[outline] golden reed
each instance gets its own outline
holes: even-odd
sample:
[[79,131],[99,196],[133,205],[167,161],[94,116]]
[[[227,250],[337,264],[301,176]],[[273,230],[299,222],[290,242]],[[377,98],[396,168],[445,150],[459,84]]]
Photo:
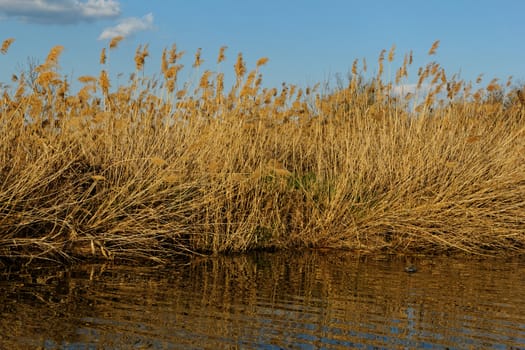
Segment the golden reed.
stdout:
[[[149,55],[148,45],[138,47],[134,58],[136,66],[127,83],[112,83],[109,63],[123,38],[114,38],[100,54],[101,72],[96,76],[79,76],[79,91],[71,91],[72,82],[57,69],[63,47],[52,48],[44,63],[12,80],[17,86],[2,86],[0,116],[0,260],[13,259],[67,261],[86,258],[166,261],[177,255],[240,252],[252,249],[317,247],[347,249],[363,252],[424,253],[464,252],[472,254],[497,255],[522,254],[525,250],[525,136],[523,87],[499,84],[497,79],[476,90],[473,84],[448,73],[435,61],[419,69],[417,76],[409,80],[408,73],[413,61],[412,52],[404,56],[403,65],[394,71],[395,46],[380,53],[376,77],[367,78],[366,62],[355,61],[347,84],[320,92],[319,86],[305,87],[286,84],[273,88],[264,86],[261,70],[269,59],[261,57],[251,69],[240,52],[234,64],[235,76],[228,80],[220,70],[226,59],[226,46],[219,49],[217,71],[204,70],[199,78],[179,82],[182,52],[174,45],[162,52],[159,77],[145,77],[144,66]],[[193,64],[195,71],[204,66],[203,51],[197,50]],[[14,38],[3,41],[0,53],[6,54]],[[396,79],[383,76],[385,63]],[[440,43],[436,40],[427,54],[434,55]]]

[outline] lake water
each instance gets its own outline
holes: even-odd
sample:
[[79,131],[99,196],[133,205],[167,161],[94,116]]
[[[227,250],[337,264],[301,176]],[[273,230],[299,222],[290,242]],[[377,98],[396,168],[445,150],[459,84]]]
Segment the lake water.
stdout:
[[[30,268],[16,272],[4,270],[0,275],[0,349],[351,349],[525,349],[525,259],[481,259],[450,257],[428,258],[356,257],[354,252],[306,252],[263,253],[217,258],[198,258],[167,267],[138,267],[118,265],[85,265],[57,268]],[[409,265],[417,266],[417,273],[407,273],[404,268]]]

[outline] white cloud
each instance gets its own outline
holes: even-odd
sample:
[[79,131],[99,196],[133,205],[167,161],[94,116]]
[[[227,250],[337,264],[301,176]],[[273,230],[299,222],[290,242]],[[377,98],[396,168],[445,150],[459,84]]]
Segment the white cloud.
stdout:
[[103,19],[118,17],[121,13],[119,1],[115,0],[13,0],[0,0],[0,14],[8,18],[13,18],[27,22],[40,23],[49,23],[62,24],[75,23],[83,21],[93,21]]
[[149,30],[153,29],[153,15],[154,14],[150,13],[140,18],[133,17],[122,19],[116,26],[107,28],[99,35],[99,40],[110,39],[119,36],[127,37],[137,32],[142,31]]
[[83,12],[86,16],[101,17],[115,17],[120,14],[120,5],[118,1],[110,0],[88,0],[87,3],[83,4],[82,8]]
[[425,94],[429,92],[430,88],[430,85],[426,84],[422,84],[418,89],[417,84],[399,84],[401,85],[396,85],[392,87],[391,93],[395,96],[404,96],[409,93],[413,94],[417,93],[421,94]]

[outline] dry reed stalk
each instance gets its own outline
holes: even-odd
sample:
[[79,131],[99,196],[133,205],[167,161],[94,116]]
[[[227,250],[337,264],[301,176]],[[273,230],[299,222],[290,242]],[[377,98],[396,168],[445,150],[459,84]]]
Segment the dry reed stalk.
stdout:
[[517,95],[518,99],[522,106],[525,106],[525,88],[520,89],[516,90]]
[[106,71],[107,70],[101,70],[100,75],[98,81],[100,87],[105,96],[108,96],[109,94],[110,84],[108,75]]
[[[458,250],[475,254],[516,254],[524,252],[525,172],[523,126],[523,89],[507,92],[508,87],[494,80],[473,94],[468,83],[449,75],[435,62],[418,71],[418,86],[429,85],[429,92],[414,113],[408,107],[412,100],[391,97],[389,85],[381,79],[386,50],[379,56],[380,74],[369,83],[358,78],[357,60],[352,66],[352,77],[348,87],[320,93],[317,87],[304,89],[287,83],[279,88],[263,88],[258,68],[267,62],[265,58],[256,61],[256,68],[248,73],[241,53],[235,64],[235,85],[226,92],[225,74],[204,70],[195,89],[176,89],[177,74],[184,68],[176,62],[182,55],[174,47],[163,51],[161,66],[164,81],[161,89],[153,79],[132,77],[114,92],[105,69],[98,77],[80,76],[83,87],[74,94],[56,67],[61,48],[52,49],[40,71],[37,83],[46,88],[25,89],[21,82],[15,93],[5,92],[0,117],[0,181],[0,258],[53,259],[70,262],[74,258],[123,259],[165,261],[175,254],[244,251],[254,248],[329,247],[375,251],[438,253]],[[406,78],[413,56],[409,54],[396,74],[396,82]],[[142,71],[148,46],[136,49],[136,69]],[[391,63],[394,58],[394,46],[386,58]],[[218,63],[224,61],[224,49],[220,49]],[[200,52],[194,63],[196,69],[202,61]],[[167,91],[174,100],[163,98]],[[101,88],[105,101],[96,89]]]

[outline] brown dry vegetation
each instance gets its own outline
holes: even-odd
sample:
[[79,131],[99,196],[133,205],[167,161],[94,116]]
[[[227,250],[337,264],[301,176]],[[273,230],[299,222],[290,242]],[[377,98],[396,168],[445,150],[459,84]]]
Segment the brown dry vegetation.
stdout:
[[[525,249],[525,129],[523,93],[493,82],[473,92],[472,84],[447,75],[435,61],[418,70],[419,93],[393,96],[393,86],[406,82],[413,55],[407,55],[393,82],[384,80],[384,64],[391,64],[395,49],[380,54],[376,77],[365,82],[362,77],[366,70],[355,62],[347,85],[326,93],[285,84],[278,89],[262,88],[259,69],[268,60],[263,58],[249,72],[240,53],[235,64],[235,84],[227,90],[223,73],[205,71],[194,85],[177,82],[181,55],[174,46],[162,54],[161,79],[145,79],[142,74],[149,47],[138,47],[135,58],[137,70],[126,85],[113,90],[106,65],[107,51],[102,51],[100,76],[83,76],[78,79],[84,86],[75,94],[57,67],[62,47],[53,47],[44,63],[36,68],[37,78],[29,85],[25,76],[14,76],[15,88],[1,91],[0,121],[0,257],[69,261],[75,258],[127,259],[164,261],[178,254],[236,252],[259,248],[328,247],[374,251],[442,253],[456,250],[478,254],[522,254]],[[198,69],[202,62],[200,50],[195,56],[194,69]],[[11,41],[5,40],[1,52],[6,55]],[[226,56],[221,48],[218,63]],[[107,48],[116,50],[118,40]],[[436,42],[429,54],[435,53]]]

